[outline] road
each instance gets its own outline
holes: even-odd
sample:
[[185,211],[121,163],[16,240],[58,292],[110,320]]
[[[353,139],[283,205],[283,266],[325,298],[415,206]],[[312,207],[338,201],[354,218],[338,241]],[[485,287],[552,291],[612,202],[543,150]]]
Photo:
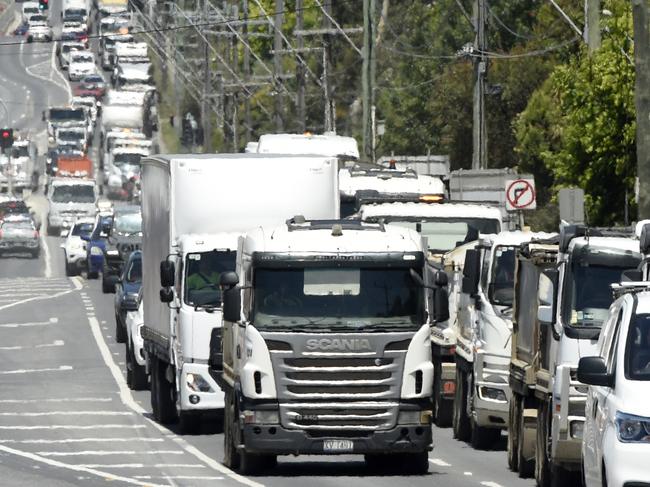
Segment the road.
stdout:
[[[186,486],[220,485],[229,486],[338,486],[348,484],[363,486],[438,486],[533,487],[533,480],[521,480],[506,468],[505,438],[495,451],[479,452],[452,438],[450,429],[434,429],[434,449],[430,455],[430,474],[406,478],[389,472],[380,476],[367,469],[360,456],[281,458],[275,471],[253,478],[240,476],[221,465],[223,437],[217,424],[207,425],[200,434],[180,436],[174,428],[162,427],[152,420],[148,391],[131,392],[125,384],[124,347],[114,342],[115,325],[112,296],[102,294],[100,283],[79,277],[65,278],[60,238],[42,236],[42,251],[39,259],[8,257],[0,260],[0,477],[2,486],[31,486],[41,484],[49,486],[145,485]],[[29,131],[39,139],[42,151],[46,139],[40,113],[50,105],[65,104],[71,95],[68,83],[55,67],[52,44],[2,45],[0,68],[0,104],[5,110],[1,124]],[[45,222],[46,201],[39,192],[28,199]],[[0,43],[14,43],[14,38],[5,38]]]

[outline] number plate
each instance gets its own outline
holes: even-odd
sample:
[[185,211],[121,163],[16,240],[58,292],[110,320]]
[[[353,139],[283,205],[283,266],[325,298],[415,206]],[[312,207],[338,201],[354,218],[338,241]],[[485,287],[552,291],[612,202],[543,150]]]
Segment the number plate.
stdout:
[[353,441],[349,440],[324,440],[323,447],[324,452],[349,452],[353,451]]

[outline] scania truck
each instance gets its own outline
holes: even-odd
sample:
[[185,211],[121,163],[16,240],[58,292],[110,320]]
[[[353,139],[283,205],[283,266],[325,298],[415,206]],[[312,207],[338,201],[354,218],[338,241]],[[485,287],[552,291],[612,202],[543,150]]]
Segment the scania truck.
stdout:
[[429,325],[425,313],[426,251],[421,236],[416,231],[351,220],[311,221],[298,216],[275,228],[260,228],[240,238],[236,272],[221,275],[224,290],[223,370],[211,370],[220,380],[225,391],[224,432],[224,464],[248,474],[274,465],[278,455],[325,455],[362,454],[373,468],[401,468],[410,474],[427,472],[432,439],[431,420],[431,391],[433,376]]
[[223,393],[207,371],[212,330],[220,331],[221,313],[220,273],[234,270],[238,236],[258,224],[277,225],[299,211],[315,218],[338,218],[339,212],[336,158],[316,156],[286,156],[247,154],[217,154],[153,156],[142,160],[143,280],[144,322],[142,329],[148,372],[151,377],[151,402],[155,419],[163,424],[180,420],[181,430],[191,432],[200,428],[202,416],[219,414],[223,407]]

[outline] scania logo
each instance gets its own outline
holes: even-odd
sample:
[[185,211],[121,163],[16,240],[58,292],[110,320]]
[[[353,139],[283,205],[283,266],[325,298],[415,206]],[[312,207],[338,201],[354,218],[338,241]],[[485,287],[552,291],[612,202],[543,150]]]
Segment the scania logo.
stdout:
[[306,344],[307,350],[338,351],[355,351],[372,350],[370,342],[368,339],[361,338],[323,338],[319,339],[308,339]]

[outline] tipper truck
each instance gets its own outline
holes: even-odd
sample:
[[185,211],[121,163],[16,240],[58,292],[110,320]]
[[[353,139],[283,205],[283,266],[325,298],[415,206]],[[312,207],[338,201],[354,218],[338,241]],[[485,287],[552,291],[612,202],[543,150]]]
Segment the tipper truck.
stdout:
[[[624,271],[636,269],[640,262],[639,243],[630,229],[597,229],[574,225],[565,225],[560,228],[555,265],[544,260],[552,257],[552,249],[545,249],[549,256],[528,257],[520,251],[520,269],[517,285],[517,310],[521,310],[517,316],[513,347],[517,352],[510,360],[509,382],[513,387],[516,401],[509,410],[508,423],[513,429],[513,441],[509,441],[509,449],[521,449],[521,454],[515,459],[514,450],[509,453],[510,467],[521,469],[522,476],[532,475],[534,454],[534,474],[539,487],[563,485],[581,468],[581,449],[587,387],[577,380],[577,367],[580,357],[595,355],[600,329],[613,299],[610,284],[619,282]],[[537,293],[524,289],[526,279],[533,278],[538,273]],[[536,269],[524,269],[525,258],[532,259]],[[528,312],[536,307],[535,316]],[[533,433],[536,445],[531,446]]]
[[409,473],[422,473],[428,470],[428,452],[431,448],[431,390],[433,375],[429,331],[425,310],[426,248],[418,232],[352,220],[310,221],[298,215],[281,226],[250,231],[240,239],[236,272],[222,275],[221,282],[224,288],[224,311],[222,384],[225,390],[224,433],[224,464],[248,474],[274,465],[278,455],[317,454],[321,455],[362,454],[373,468],[400,467]]
[[198,429],[205,413],[218,414],[223,407],[223,394],[208,372],[211,336],[220,331],[221,315],[220,273],[234,270],[238,236],[259,224],[277,225],[299,211],[315,218],[338,218],[339,212],[336,159],[318,156],[286,156],[247,154],[213,155],[155,155],[142,160],[143,279],[144,324],[142,330],[148,372],[151,376],[151,402],[155,419],[164,424],[180,419],[181,430],[190,431]]

